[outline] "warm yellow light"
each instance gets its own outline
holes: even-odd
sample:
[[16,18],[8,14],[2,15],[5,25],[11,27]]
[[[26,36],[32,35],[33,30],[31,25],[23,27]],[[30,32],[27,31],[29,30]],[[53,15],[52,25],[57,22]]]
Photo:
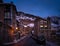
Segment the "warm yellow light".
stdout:
[[18,28],[19,27],[16,27],[16,31]]
[[12,35],[14,31],[12,29],[11,31],[11,35]]
[[40,25],[40,27],[43,27],[43,25]]
[[13,34],[13,29],[12,32]]

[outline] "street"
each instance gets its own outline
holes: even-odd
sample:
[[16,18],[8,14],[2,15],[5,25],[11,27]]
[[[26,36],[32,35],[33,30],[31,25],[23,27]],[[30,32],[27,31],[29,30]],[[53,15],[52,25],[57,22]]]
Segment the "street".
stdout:
[[[8,45],[3,45],[6,46],[42,46],[38,44],[30,37],[26,37],[26,38],[22,40],[17,43]],[[46,41],[46,45],[43,46],[58,46],[50,42]]]

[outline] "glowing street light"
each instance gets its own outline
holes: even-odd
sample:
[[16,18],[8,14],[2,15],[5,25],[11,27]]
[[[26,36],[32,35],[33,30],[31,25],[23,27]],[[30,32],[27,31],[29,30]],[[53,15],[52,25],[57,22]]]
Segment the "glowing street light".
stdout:
[[16,27],[16,31],[18,28],[19,27]]

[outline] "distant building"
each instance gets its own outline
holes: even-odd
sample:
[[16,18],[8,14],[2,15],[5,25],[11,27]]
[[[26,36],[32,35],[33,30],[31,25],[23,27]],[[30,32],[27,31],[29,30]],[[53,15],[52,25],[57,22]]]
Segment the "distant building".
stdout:
[[52,31],[51,35],[51,39],[54,41],[55,41],[60,44],[60,17],[58,16],[54,16],[50,17],[51,19],[51,31]]
[[50,39],[51,29],[51,24],[49,16],[47,19],[45,19],[40,17],[36,19],[34,23],[35,23],[35,30],[38,35],[43,34],[44,35],[46,39]]
[[34,15],[27,14],[23,12],[17,12],[18,14],[16,17],[16,18],[19,22],[20,27],[21,37],[22,35],[26,35],[30,33],[31,33],[32,30],[34,26],[34,23],[35,17],[32,16]]
[[22,34],[29,34],[29,33],[34,31],[35,36],[36,35],[40,35],[42,33],[47,37],[45,38],[50,38],[51,27],[51,23],[49,19],[48,17],[48,19],[44,19],[40,17],[29,14],[22,12],[18,12],[17,19],[20,23],[20,29],[21,27],[20,32],[21,30]]

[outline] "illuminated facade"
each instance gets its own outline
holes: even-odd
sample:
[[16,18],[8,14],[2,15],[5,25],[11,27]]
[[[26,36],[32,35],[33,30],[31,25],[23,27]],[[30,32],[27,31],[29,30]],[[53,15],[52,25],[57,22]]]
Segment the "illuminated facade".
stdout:
[[39,17],[39,18],[36,19],[34,23],[35,23],[34,26],[35,24],[34,28],[35,26],[34,31],[35,29],[35,34],[39,36],[39,35],[43,34],[44,35],[46,39],[50,39],[51,29],[51,23],[49,19],[50,18],[44,19]]

